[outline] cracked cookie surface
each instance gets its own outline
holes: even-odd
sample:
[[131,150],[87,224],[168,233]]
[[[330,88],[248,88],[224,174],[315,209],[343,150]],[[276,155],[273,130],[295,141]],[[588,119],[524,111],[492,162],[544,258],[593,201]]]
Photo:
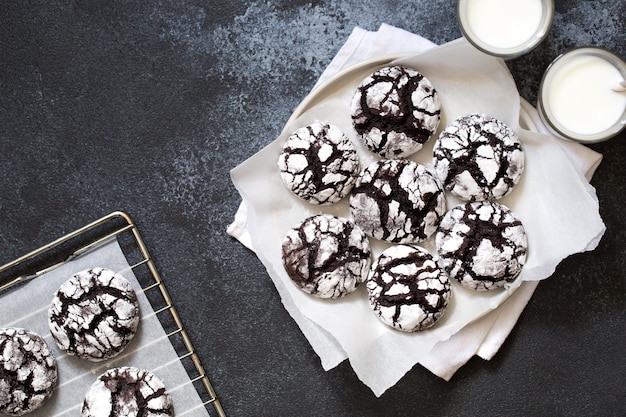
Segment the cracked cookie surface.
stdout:
[[0,328],[0,414],[12,416],[19,416],[31,412],[40,407],[52,396],[57,379],[57,367],[54,355],[42,337],[24,328]]
[[116,356],[124,349],[135,335],[139,321],[139,304],[134,290],[129,282],[123,276],[105,268],[95,268],[78,272],[60,286],[51,303],[48,320],[51,333],[59,348],[70,354],[92,361],[101,361]]
[[149,371],[133,367],[123,367],[110,369],[100,376],[92,385],[85,397],[81,411],[81,417],[166,417],[173,416],[173,409],[171,400],[165,386],[161,380]]
[[325,214],[308,217],[289,231],[286,235],[282,245],[282,259],[285,270],[294,283],[305,292],[321,298],[340,298],[352,293],[366,279],[371,262],[370,248],[368,239],[359,226],[347,219]]
[[441,105],[437,91],[424,75],[410,68],[399,66],[382,67],[364,79],[357,88],[351,102],[351,115],[354,127],[364,145],[369,149],[384,158],[401,158],[406,157],[420,150],[436,131],[440,121]]
[[466,201],[482,201],[499,199],[510,193],[519,181],[523,172],[525,163],[524,153],[517,135],[514,131],[501,121],[489,116],[478,114],[473,114],[457,118],[443,130],[434,145],[433,154],[434,171],[445,187],[453,194]]
[[396,245],[387,249],[382,253],[374,264],[366,285],[368,292],[369,304],[378,317],[386,324],[398,330],[409,332],[424,330],[433,326],[443,315],[446,309],[451,293],[450,283],[447,274],[439,267],[434,259],[426,249],[417,246],[403,245]]
[[435,240],[436,246],[443,268],[447,271],[451,278],[455,279],[468,288],[481,291],[497,289],[514,280],[520,273],[526,260],[527,246],[527,237],[522,223],[508,207],[496,202],[473,202],[459,205],[451,209],[442,220]]
[[352,143],[349,139],[338,127],[327,123],[315,122],[307,126],[298,129],[287,139],[278,160],[278,165],[283,182],[287,188],[300,198],[312,204],[325,205],[336,203],[346,196],[350,191],[360,170],[358,156]]
[[422,165],[408,160],[379,160],[366,167],[361,173],[350,196],[350,210],[355,221],[369,237],[395,243],[415,243],[430,237],[436,230],[441,218],[445,214],[446,203],[444,191],[435,176]]

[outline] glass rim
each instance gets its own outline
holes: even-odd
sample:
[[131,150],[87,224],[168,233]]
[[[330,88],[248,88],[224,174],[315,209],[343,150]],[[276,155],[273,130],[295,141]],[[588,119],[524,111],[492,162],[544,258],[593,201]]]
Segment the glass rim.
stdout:
[[621,117],[609,128],[600,132],[592,134],[581,134],[570,130],[563,126],[555,120],[550,109],[545,106],[544,87],[550,76],[552,70],[557,69],[563,62],[563,58],[567,58],[584,54],[590,54],[601,58],[615,66],[622,76],[626,79],[626,63],[617,55],[608,49],[601,46],[587,45],[581,45],[570,49],[558,55],[547,67],[543,73],[539,86],[537,97],[537,109],[541,120],[552,132],[563,138],[582,143],[596,143],[605,141],[619,134],[626,126],[626,106]]
[[457,19],[462,34],[465,39],[476,48],[484,53],[504,59],[510,59],[518,57],[529,52],[541,43],[546,37],[551,27],[554,13],[554,0],[541,0],[542,6],[542,18],[536,31],[527,41],[517,46],[509,48],[502,48],[494,47],[480,40],[471,29],[469,24],[466,20],[465,6],[469,0],[457,0]]

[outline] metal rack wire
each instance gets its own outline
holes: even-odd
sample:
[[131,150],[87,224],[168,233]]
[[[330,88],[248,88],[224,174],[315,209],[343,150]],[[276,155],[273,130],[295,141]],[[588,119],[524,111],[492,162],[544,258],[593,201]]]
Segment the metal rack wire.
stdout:
[[112,239],[117,239],[119,244],[168,338],[195,389],[200,397],[203,405],[210,416],[226,417],[225,413],[180,318],[141,236],[130,216],[123,212],[114,212],[60,238],[38,249],[0,267],[0,297],[9,290],[25,282],[40,278],[45,274],[97,248]]

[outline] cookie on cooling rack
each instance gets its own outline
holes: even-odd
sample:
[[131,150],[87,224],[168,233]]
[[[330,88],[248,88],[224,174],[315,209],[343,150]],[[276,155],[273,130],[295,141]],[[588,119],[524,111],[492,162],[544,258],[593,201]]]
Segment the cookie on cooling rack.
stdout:
[[57,370],[56,361],[53,353],[42,337],[24,328],[0,328],[0,414],[12,416],[20,416],[33,411],[41,406],[52,396],[57,380]]
[[360,169],[357,153],[350,139],[337,127],[331,124],[315,122],[307,126],[298,129],[288,138],[278,159],[278,165],[283,182],[287,188],[300,198],[312,204],[321,205],[326,205],[338,202],[348,194],[353,186]]
[[474,202],[459,205],[451,209],[442,220],[435,239],[436,246],[443,268],[447,271],[451,278],[455,279],[468,288],[481,291],[497,289],[512,281],[519,275],[526,260],[527,246],[527,237],[522,223],[508,207],[496,202]]
[[499,199],[510,193],[521,177],[525,163],[524,153],[517,135],[514,131],[501,121],[489,116],[478,114],[472,114],[456,119],[443,130],[434,145],[433,154],[434,169],[437,176],[451,193],[466,201],[482,201]]
[[136,332],[140,317],[137,296],[130,283],[121,275],[105,268],[94,268],[78,272],[60,286],[51,303],[48,320],[51,333],[59,348],[70,354],[92,361],[102,361],[118,355],[130,342]]
[[81,417],[125,417],[129,416],[156,417],[164,417],[173,416],[173,408],[171,400],[163,382],[151,372],[133,367],[111,368],[97,378],[85,396],[81,411]]
[[366,167],[361,173],[350,196],[350,210],[355,221],[369,237],[395,243],[415,243],[430,237],[436,230],[441,218],[445,214],[446,202],[443,189],[434,175],[423,166],[412,161],[401,159],[383,159],[375,162]]
[[368,292],[369,304],[378,317],[386,324],[398,330],[409,332],[424,330],[433,326],[443,315],[446,309],[451,293],[450,283],[447,275],[438,265],[430,253],[425,249],[420,247],[407,245],[396,245],[390,247],[383,252],[374,264],[366,285]]
[[352,293],[366,278],[371,262],[370,248],[368,239],[359,226],[347,219],[325,214],[320,214],[309,217],[294,227],[286,234],[282,246],[282,259],[285,270],[294,283],[305,292],[321,298],[340,298]]
[[351,115],[354,127],[364,145],[369,149],[384,158],[399,158],[406,157],[420,150],[436,131],[440,121],[441,105],[437,91],[424,75],[410,68],[399,66],[382,67],[364,79],[358,86],[351,103]]

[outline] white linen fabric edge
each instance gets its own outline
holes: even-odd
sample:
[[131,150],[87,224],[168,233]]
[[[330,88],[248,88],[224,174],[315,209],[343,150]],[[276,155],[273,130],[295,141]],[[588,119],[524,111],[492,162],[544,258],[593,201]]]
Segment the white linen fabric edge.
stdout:
[[[447,340],[438,343],[420,363],[436,375],[447,380],[475,354],[485,359],[490,359],[495,355],[511,331],[536,288],[538,281],[526,281],[502,306],[467,326]],[[317,82],[315,88],[336,73],[363,60],[376,56],[399,52],[420,52],[435,44],[415,34],[383,24],[377,32],[371,32],[357,27],[352,32],[348,39]],[[292,301],[283,299],[283,303],[303,332],[322,361],[323,368],[327,370],[337,365],[347,356],[333,337],[300,313]],[[601,155],[579,144],[573,143],[566,143],[561,146],[574,167],[589,180],[602,159]],[[254,250],[247,222],[247,206],[242,202],[235,216],[235,221],[227,228],[227,233],[235,238],[250,249]],[[531,115],[540,132],[546,133],[533,107],[522,98],[522,108]],[[389,386],[370,387],[377,396],[381,395]],[[590,242],[590,248],[596,247]]]

